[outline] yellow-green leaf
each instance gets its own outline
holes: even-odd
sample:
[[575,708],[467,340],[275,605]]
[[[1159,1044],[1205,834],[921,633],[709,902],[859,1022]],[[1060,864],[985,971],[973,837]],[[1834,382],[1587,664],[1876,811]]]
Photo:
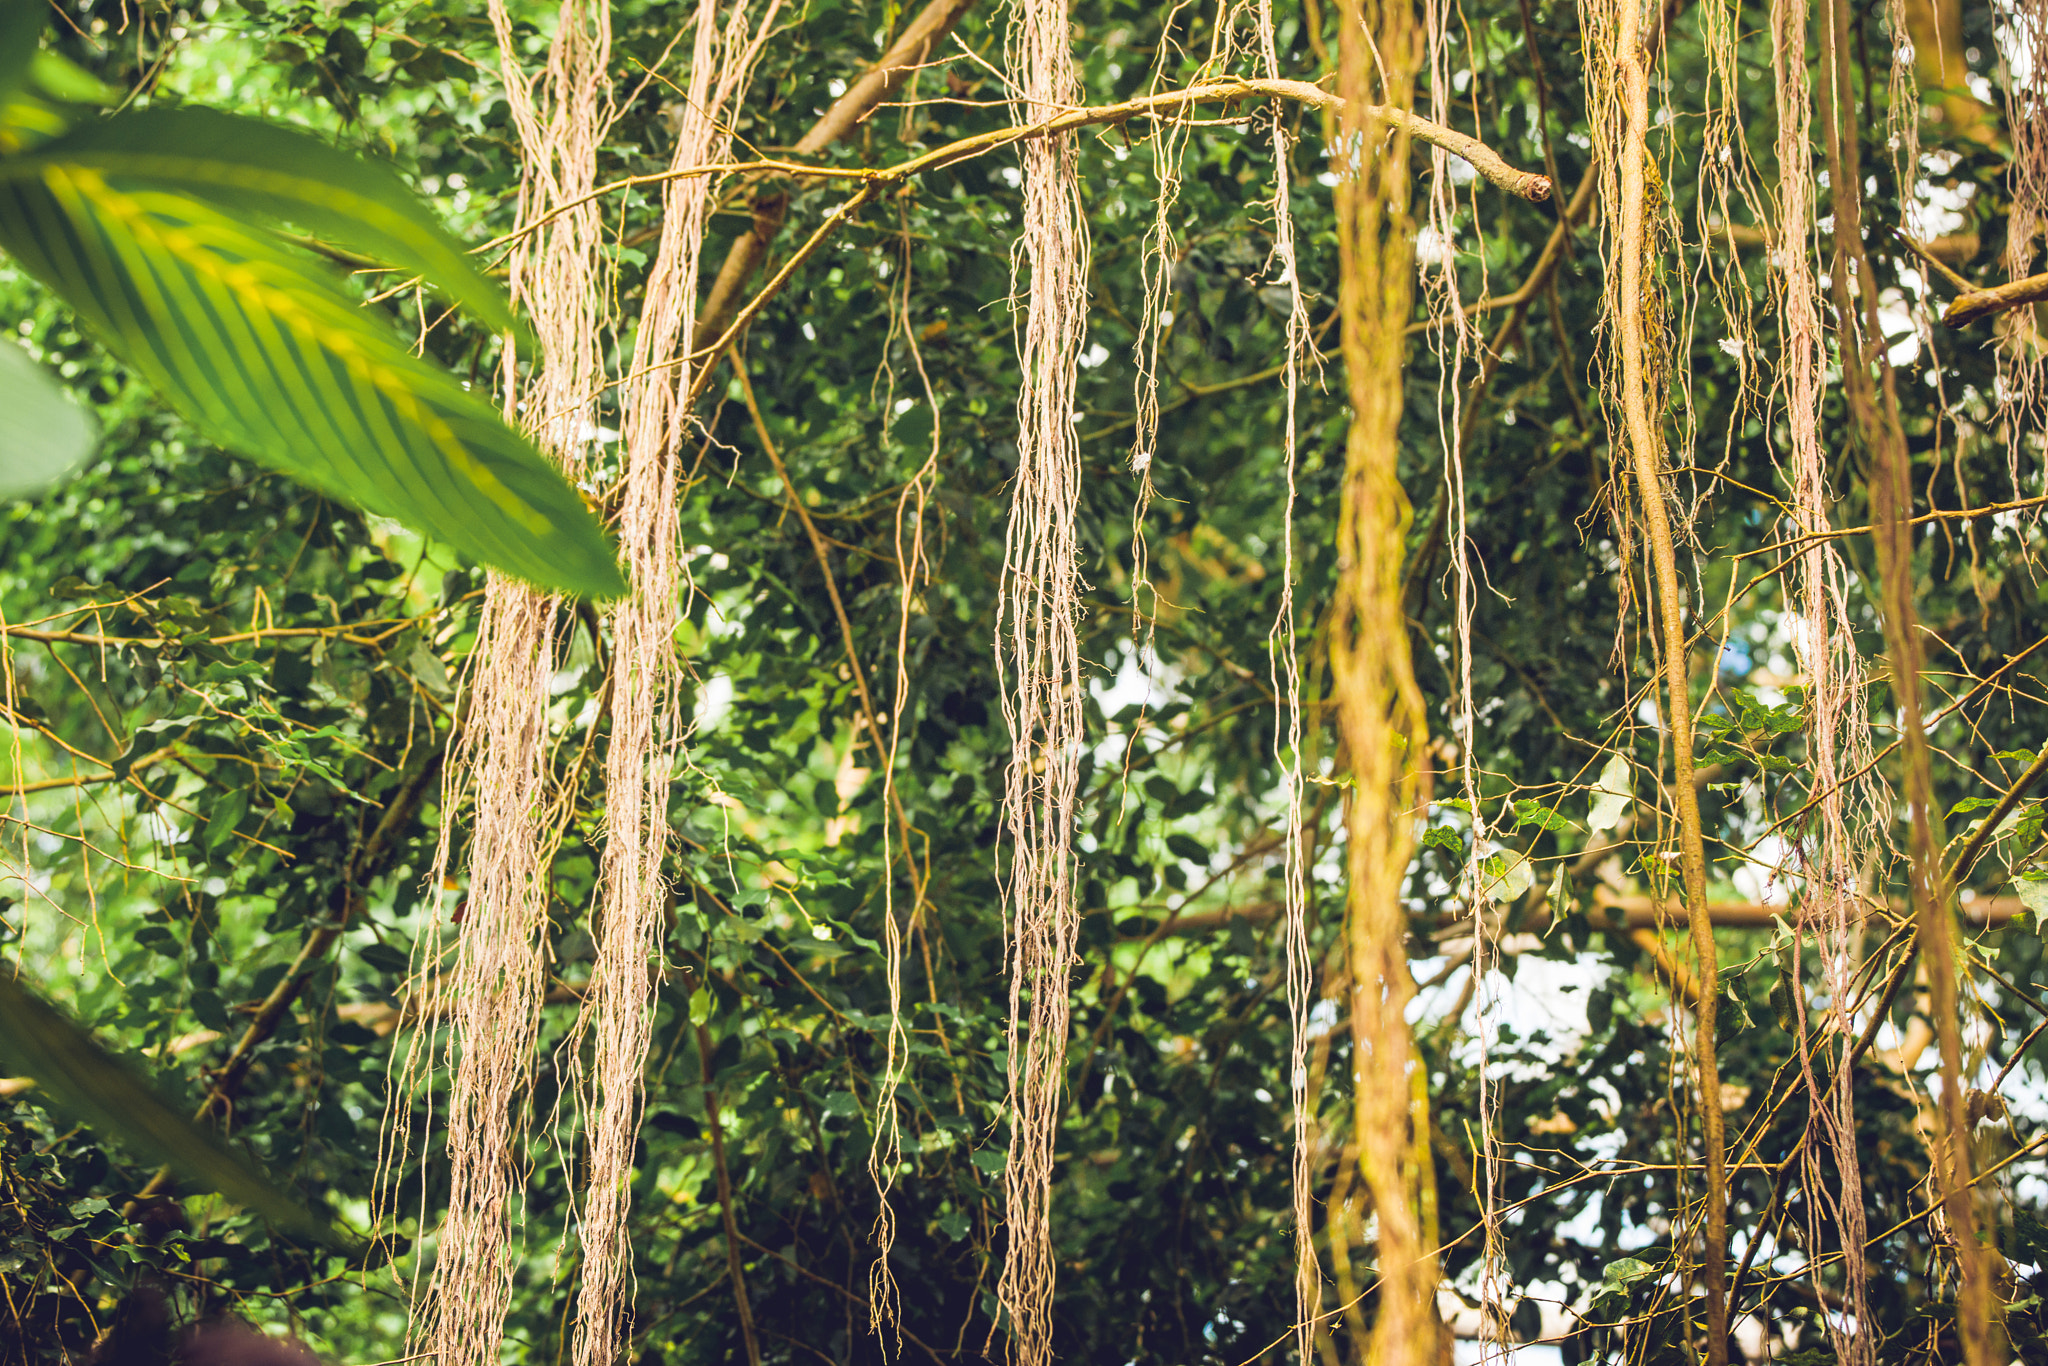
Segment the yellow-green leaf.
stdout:
[[611,547],[593,514],[555,468],[484,401],[442,370],[413,354],[387,324],[351,304],[317,264],[269,234],[182,193],[113,180],[98,170],[34,157],[0,158],[0,246],[51,288],[171,402],[219,443],[434,536],[511,575],[549,589],[602,598],[624,591]]
[[506,298],[395,172],[328,144],[299,130],[203,108],[139,110],[85,123],[34,153],[36,159],[95,170],[114,182],[181,191],[227,211],[295,224],[315,235],[427,280],[497,331],[511,330],[515,324]]

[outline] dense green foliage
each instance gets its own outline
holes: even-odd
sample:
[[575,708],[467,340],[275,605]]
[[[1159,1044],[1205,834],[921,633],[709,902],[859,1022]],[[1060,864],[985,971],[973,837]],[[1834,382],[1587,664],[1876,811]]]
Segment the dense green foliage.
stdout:
[[[98,416],[104,439],[86,473],[0,515],[9,959],[191,1107],[310,935],[339,942],[317,956],[232,1098],[233,1139],[286,1184],[360,1236],[369,1233],[390,1033],[413,939],[437,930],[462,890],[424,886],[439,825],[439,760],[459,713],[481,573],[454,554],[210,445],[19,265],[0,258],[0,317]],[[1055,1230],[1062,1356],[1071,1361],[1246,1362],[1284,1335],[1292,1311],[1284,987],[1270,661],[1288,509],[1261,108],[1193,131],[1174,212],[1145,621],[1134,620],[1130,473],[1134,324],[1158,195],[1152,144],[1138,125],[1083,135],[1095,291],[1082,374],[1097,746],[1086,776],[1083,963]],[[689,455],[690,631],[697,725],[668,816],[682,837],[635,1194],[642,1361],[740,1359],[706,1122],[715,1094],[766,1360],[879,1357],[866,1331],[873,1081],[887,1020],[877,925],[886,866],[873,743],[817,560],[728,371]],[[762,311],[744,341],[768,433],[829,545],[855,646],[882,706],[902,703],[897,783],[916,829],[924,911],[904,992],[914,1068],[900,1096],[908,1172],[896,1187],[907,1353],[974,1361],[990,1346],[1000,1255],[1005,985],[997,805],[1008,758],[989,641],[1014,454],[1013,182],[1003,155],[959,163],[871,209]],[[1595,890],[1645,893],[1658,827],[1654,714],[1610,524],[1609,449],[1590,372],[1600,301],[1596,226],[1499,339],[1498,372],[1469,397],[1463,509],[1482,568],[1470,641],[1487,818],[1505,849],[1536,860],[1535,890],[1514,909],[1487,1040],[1505,1152],[1506,1277],[1516,1334],[1569,1327],[1571,1354],[1679,1361],[1683,1302],[1653,1274],[1674,1255],[1692,1104],[1673,1056],[1676,1013],[1640,945],[1596,920]],[[290,1325],[339,1361],[400,1353],[419,1203],[365,1268],[202,1195],[128,1203],[152,1179],[148,1159],[69,1123],[23,1086],[0,1097],[0,1361],[76,1361],[139,1283],[165,1286],[180,1320],[227,1311]],[[509,226],[517,170],[481,17],[456,5],[69,5],[52,41],[143,108],[227,104],[392,159],[474,241]],[[1757,551],[1781,535],[1773,424],[1741,404],[1730,326],[1710,294],[1681,357],[1694,449],[1699,649],[1717,895],[1778,900],[1796,852],[1756,843],[1807,792],[1782,590]],[[1406,486],[1417,508],[1408,574],[1437,780],[1411,884],[1447,1279],[1477,1300],[1477,1076],[1453,728],[1458,664],[1439,407],[1445,380],[1420,335],[1414,352]],[[556,1004],[540,1058],[537,1143],[508,1359],[556,1360],[563,1349],[574,1117],[557,1055],[589,954],[605,738],[594,610],[576,616],[555,686],[556,771],[572,814],[553,870]],[[1484,186],[1469,195],[1457,245],[1465,298],[1512,291],[1587,168],[1573,9],[1470,5],[1451,62],[1473,70],[1453,114],[1519,166],[1556,163],[1561,192],[1531,205]],[[1786,983],[1814,965],[1768,928],[1721,936],[1733,999],[1723,1012],[1739,1249],[1769,1203],[1774,1168],[1807,1133]],[[1957,698],[2048,633],[2032,513],[1930,525],[1918,541],[1932,685]],[[1923,1360],[1944,1310],[1914,1087],[1874,1054],[1857,1078],[1886,1360]],[[1986,398],[1994,389],[1987,329],[1917,342],[1902,379],[1922,511],[2025,497],[2039,485],[2037,447],[2024,445],[2016,485]],[[788,148],[902,19],[897,7],[811,0],[769,46],[738,134],[757,149]],[[1330,762],[1314,627],[1327,601],[1345,418],[1334,382],[1304,386],[1294,542],[1313,759]],[[2044,655],[2028,655],[1941,724],[1943,808],[1997,794],[2043,740]],[[1210,19],[1123,0],[1073,7],[1089,97],[1100,103],[1187,78]],[[833,155],[863,165],[1003,124],[988,69],[958,46]],[[666,54],[683,9],[643,1],[616,10],[620,108],[604,173],[659,170],[668,158]],[[1974,1064],[1994,1074],[2027,1028],[2047,970],[2025,922],[1980,940]],[[1803,1249],[1834,1246],[1799,1196],[1754,1274],[1774,1332],[1821,1347]],[[1330,201],[1314,112],[1281,113],[1298,134],[1293,203],[1320,325],[1335,296]],[[1311,910],[1325,982],[1340,968],[1341,780],[1314,784]],[[2000,156],[1962,146],[1939,181],[1979,240],[1965,275],[1997,279]],[[1604,867],[1578,868],[1592,784],[1611,752],[1637,764],[1635,841]],[[896,698],[900,504],[936,430],[938,474]],[[2030,1156],[1989,1182],[2005,1195],[2002,1244],[2022,1275],[2048,1264]],[[1348,1048],[1336,1001],[1316,1012],[1326,1042],[1319,1199],[1342,1159]],[[620,316],[632,318],[658,200],[615,195]],[[1900,221],[1882,118],[1869,119],[1873,246],[1889,287],[1913,261],[1875,235]],[[1980,1131],[1987,1163],[2047,1121],[2030,1058],[2013,1073],[2011,1119]],[[429,353],[482,382],[497,340],[453,318],[427,335]],[[1324,67],[1314,1],[1282,8],[1281,66],[1311,79]],[[1674,22],[1664,97],[1697,109],[1703,62],[1692,16]],[[1768,52],[1746,46],[1742,115],[1769,168]],[[1860,460],[1836,409],[1839,526],[1867,522]],[[1693,225],[1697,121],[1672,124],[1671,191]],[[2037,809],[1972,885],[1997,895],[2042,825]],[[971,11],[959,33],[972,54],[1000,52],[1001,16]],[[842,198],[829,185],[795,198],[792,242]],[[748,224],[744,198],[715,217],[707,262]],[[2014,1305],[2015,1340],[2038,1353],[2048,1313]],[[374,306],[415,327],[410,292]],[[1980,69],[1995,74],[1990,33],[1972,31]],[[1758,306],[1759,351],[1771,354],[1772,310]]]

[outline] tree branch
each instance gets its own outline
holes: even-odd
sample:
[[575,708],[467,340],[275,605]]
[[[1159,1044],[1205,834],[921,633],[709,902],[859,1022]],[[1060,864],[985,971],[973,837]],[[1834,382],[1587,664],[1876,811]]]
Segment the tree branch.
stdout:
[[[829,213],[802,246],[744,306],[730,313],[730,322],[713,336],[714,326],[727,306],[716,282],[701,315],[689,354],[612,380],[603,387],[608,390],[661,370],[702,362],[724,350],[808,260],[842,226],[883,193],[926,172],[941,169],[1003,147],[1092,126],[1120,125],[1139,119],[1156,119],[1198,104],[1277,98],[1334,109],[1341,99],[1307,82],[1291,80],[1252,80],[1231,78],[1110,105],[1078,108],[1039,123],[1002,128],[957,140],[892,167],[872,169],[820,167],[805,173],[856,181],[859,190]],[[1486,179],[1519,196],[1540,202],[1552,193],[1549,177],[1516,169],[1479,140],[1409,113],[1382,106],[1363,106],[1366,119],[1457,155]],[[730,171],[733,166],[692,167],[634,180],[633,184]],[[692,403],[708,384],[712,367],[700,366],[688,396]]]
[[[974,0],[930,0],[878,63],[848,88],[792,150],[799,156],[816,156],[853,131],[881,102],[892,95],[970,8]],[[736,314],[742,293],[786,220],[789,194],[784,187],[764,187],[753,196],[751,228],[733,241],[701,311],[691,347],[700,349],[727,330]]]
[[1953,329],[1958,329],[2007,311],[2048,299],[2048,274],[2037,274],[2023,279],[1963,294],[1952,300],[1942,315],[1943,324]]

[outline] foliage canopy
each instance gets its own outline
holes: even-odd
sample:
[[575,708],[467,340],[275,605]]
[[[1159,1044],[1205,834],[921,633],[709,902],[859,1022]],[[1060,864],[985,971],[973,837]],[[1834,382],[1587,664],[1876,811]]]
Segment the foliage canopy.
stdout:
[[[379,1253],[353,1261],[248,1209],[179,1187],[167,1195],[152,1153],[129,1148],[51,1107],[46,1088],[0,1080],[0,1361],[78,1361],[121,1338],[138,1284],[162,1287],[176,1320],[226,1312],[290,1327],[338,1361],[402,1353],[406,1278],[430,1256],[446,1176],[416,1151],[398,1159],[405,1197],[376,1227],[388,1058],[406,1032],[445,1025],[408,1007],[411,968],[460,933],[466,884],[432,885],[445,753],[466,718],[486,559],[536,581],[603,594],[614,571],[594,519],[475,391],[489,385],[505,338],[494,257],[457,258],[365,179],[360,201],[233,192],[205,204],[119,160],[237,143],[245,160],[350,193],[355,158],[312,160],[316,139],[392,164],[461,239],[497,243],[516,224],[520,167],[489,21],[471,6],[66,2],[46,49],[120,93],[55,142],[0,148],[0,317],[100,431],[89,465],[42,495],[0,504],[5,690],[3,940],[29,980],[279,1182]],[[1006,1238],[1004,771],[1011,753],[991,646],[1017,447],[1016,243],[1022,213],[1014,150],[940,161],[873,194],[747,320],[678,450],[691,731],[664,817],[675,834],[653,1047],[634,1156],[632,1351],[645,1363],[742,1360],[735,1265],[765,1361],[877,1359],[866,1327],[876,1194],[866,1172],[889,1002],[881,889],[919,907],[904,975],[903,1167],[893,1193],[904,1353],[972,1361],[1002,1351],[995,1288]],[[1335,728],[1329,609],[1351,416],[1337,354],[1339,225],[1326,110],[1247,99],[1082,130],[1078,160],[1092,243],[1075,415],[1089,669],[1078,848],[1079,962],[1054,1191],[1055,1351],[1062,1359],[1227,1364],[1278,1358],[1294,1314],[1282,777],[1270,636],[1290,574],[1301,624],[1314,1177],[1329,1359],[1355,1359],[1376,1306],[1344,1079],[1346,804],[1354,798]],[[1409,961],[1443,1305],[1459,1331],[1554,1342],[1569,1360],[1697,1361],[1701,1120],[1688,1023],[1700,966],[1687,960],[1670,733],[1659,708],[1655,598],[1597,360],[1614,321],[1592,188],[1598,90],[1589,90],[1579,14],[1569,4],[1465,0],[1431,59],[1453,127],[1556,183],[1547,200],[1507,194],[1462,162],[1412,151],[1418,195],[1451,203],[1449,237],[1426,231],[1412,328],[1399,480],[1414,505],[1400,587],[1429,733],[1418,847],[1405,877]],[[1785,352],[1777,263],[1755,205],[1780,165],[1768,5],[1666,5],[1652,96],[1668,247],[1670,497],[1691,631],[1699,822],[1717,912],[1720,1090],[1738,1344],[1817,1362],[1842,1301],[1835,1169],[1819,1157],[1812,1053],[1826,1000],[1817,940],[1794,927],[1818,837],[1810,684],[1789,570]],[[2039,587],[2040,414],[2006,397],[2017,364],[1993,333],[1937,319],[1963,284],[2001,280],[2014,207],[2014,130],[2000,93],[2030,109],[2022,5],[1964,13],[1959,28],[1897,42],[1881,6],[1846,10],[1852,60],[1839,73],[1860,134],[1865,248],[1910,461],[1912,597],[1925,643],[1934,830],[1963,850],[1962,995],[1955,1011],[2004,1332],[2027,1360],[2048,1359],[2042,806],[2020,783],[2048,738],[2048,595]],[[1855,984],[1875,1045],[1849,1070],[1868,1237],[1869,1334],[1885,1363],[1957,1359],[1956,1257],[1939,1218],[1931,1148],[1937,1002],[1910,982],[1911,834],[1871,529],[1874,453],[1850,395],[1839,340],[1818,423],[1881,789]],[[567,506],[577,524],[536,548],[497,538],[465,495],[419,473],[435,457],[402,423],[208,389],[229,369],[226,290],[187,272],[188,304],[117,316],[92,297],[85,255],[60,259],[54,184],[6,168],[63,155],[117,182],[142,214],[229,238],[324,326],[375,343],[533,506]],[[578,1274],[576,1062],[564,1046],[590,967],[605,816],[609,618],[595,605],[562,614],[547,708],[549,1002],[536,1057],[522,1245],[506,1360],[557,1360]],[[631,355],[661,214],[689,6],[629,0],[612,8],[615,110],[604,138],[608,374]],[[750,156],[781,157],[914,17],[897,5],[811,0],[775,29],[733,131]],[[998,60],[1005,16],[965,11],[929,65],[810,165],[890,167],[1012,122]],[[1085,101],[1092,107],[1220,78],[1215,12],[1103,0],[1069,8]],[[857,191],[843,177],[722,183],[704,258],[770,224],[769,278]],[[1320,350],[1283,443],[1289,291],[1274,271],[1272,120],[1294,141],[1290,200],[1312,336]],[[1277,7],[1283,75],[1334,71],[1335,11]],[[1889,66],[1946,45],[1903,116],[1921,136],[1914,183],[1901,188]],[[597,397],[586,490],[615,509],[616,386]],[[907,864],[862,693],[901,711],[893,788],[913,833]],[[1158,432],[1139,509],[1132,436],[1157,325]],[[1703,172],[1730,135],[1756,184],[1743,196]],[[544,63],[554,11],[515,6],[517,43]],[[264,222],[287,221],[355,270],[344,284]],[[0,110],[24,88],[22,50],[0,29]],[[1446,298],[1485,344],[1447,361]],[[928,509],[906,525],[906,495],[936,452]],[[431,277],[472,315],[444,312],[408,280]],[[919,542],[926,567],[903,612],[902,569]],[[422,1134],[446,1081],[408,1099]],[[1472,571],[1469,627],[1459,617],[1459,547]]]

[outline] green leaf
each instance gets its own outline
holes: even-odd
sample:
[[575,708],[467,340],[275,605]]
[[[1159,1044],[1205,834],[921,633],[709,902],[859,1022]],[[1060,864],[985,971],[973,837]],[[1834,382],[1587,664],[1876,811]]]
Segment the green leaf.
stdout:
[[1594,799],[1587,818],[1588,833],[1601,833],[1615,826],[1632,802],[1632,770],[1628,759],[1619,753],[1611,756],[1598,775],[1594,788]]
[[1507,851],[1490,857],[1483,863],[1480,896],[1491,902],[1512,902],[1527,893],[1534,886],[1534,869],[1528,859],[1519,852]]
[[359,950],[359,957],[370,966],[382,973],[403,976],[410,967],[408,954],[394,947],[378,942],[371,942]]
[[69,398],[62,388],[17,345],[0,342],[0,498],[17,498],[37,494],[80,466],[96,446],[95,424],[87,413]]
[[1625,1285],[1655,1273],[1656,1267],[1639,1259],[1624,1257],[1606,1265],[1603,1272],[1603,1282],[1605,1286],[1614,1287]]
[[10,104],[27,85],[31,68],[38,51],[39,37],[49,12],[42,0],[0,0],[0,111]]
[[1560,814],[1534,799],[1519,799],[1514,802],[1515,824],[1517,828],[1530,824],[1536,824],[1546,831],[1555,832],[1570,829],[1572,824]]
[[55,52],[46,49],[35,53],[30,65],[29,82],[41,93],[64,104],[111,106],[119,103],[124,97],[124,92],[98,79],[82,68]]
[[447,668],[440,658],[429,649],[427,643],[423,641],[416,641],[406,660],[406,667],[421,683],[438,694],[446,695],[451,691],[452,685]]
[[1449,825],[1435,825],[1426,829],[1422,835],[1420,842],[1423,847],[1437,847],[1453,853],[1460,853],[1463,849],[1463,837],[1459,830]]
[[86,123],[34,153],[39,159],[97,171],[118,183],[180,191],[228,212],[293,223],[316,235],[427,280],[495,330],[508,331],[516,327],[507,299],[396,173],[299,130],[200,107],[134,111]]
[[115,185],[97,171],[28,156],[0,160],[0,245],[59,295],[212,439],[370,509],[405,522],[510,574],[546,588],[599,597],[624,591],[610,547],[595,518],[556,469],[455,378],[413,355],[393,332],[349,304],[324,274],[268,236],[181,194]]
[[249,807],[249,794],[246,788],[238,788],[230,791],[214,805],[201,839],[202,846],[209,851],[217,850],[231,838]]
[[221,1194],[283,1228],[331,1241],[337,1236],[296,1201],[281,1191],[218,1135],[184,1117],[144,1080],[101,1049],[90,1034],[65,1018],[7,972],[0,972],[0,1044],[10,1069],[32,1077],[56,1105],[90,1127],[118,1139],[141,1156],[168,1165],[188,1180]]

